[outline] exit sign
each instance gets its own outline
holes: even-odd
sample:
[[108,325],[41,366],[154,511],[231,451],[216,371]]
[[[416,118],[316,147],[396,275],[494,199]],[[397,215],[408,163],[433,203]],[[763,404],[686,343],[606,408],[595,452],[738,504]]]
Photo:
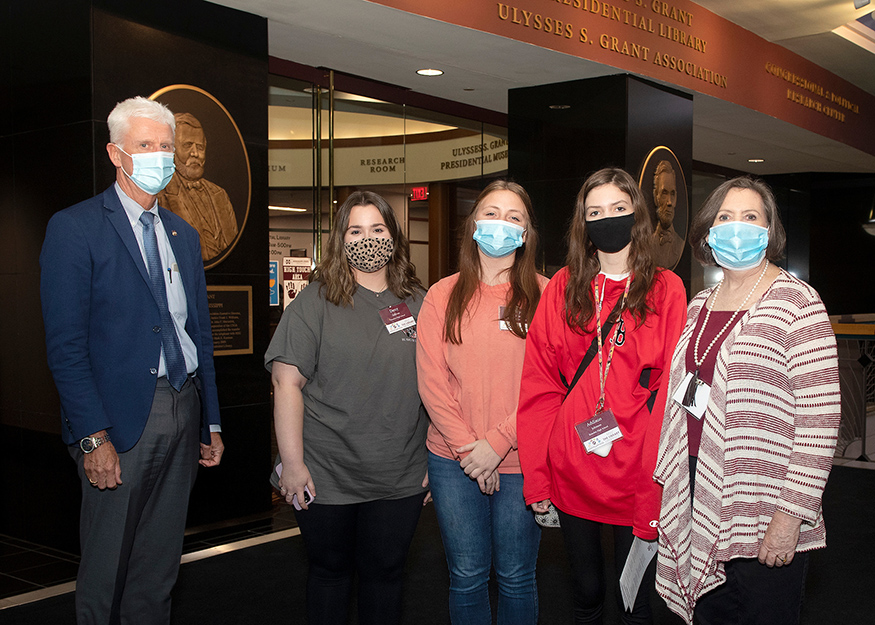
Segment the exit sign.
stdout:
[[424,201],[428,199],[428,187],[424,186],[419,187],[411,187],[411,195],[410,197],[411,201]]

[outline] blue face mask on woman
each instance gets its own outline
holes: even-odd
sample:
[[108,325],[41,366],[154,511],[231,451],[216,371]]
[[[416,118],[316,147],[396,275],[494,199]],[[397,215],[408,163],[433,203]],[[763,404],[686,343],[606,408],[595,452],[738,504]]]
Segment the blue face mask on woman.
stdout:
[[716,262],[722,267],[735,270],[743,270],[755,267],[761,263],[765,255],[768,244],[768,229],[751,223],[740,221],[731,221],[714,226],[709,230],[708,243],[712,250],[712,254]]
[[153,152],[133,154],[129,154],[116,144],[117,148],[126,155],[130,156],[133,162],[133,170],[131,174],[125,173],[140,189],[151,195],[156,195],[165,188],[172,178],[175,169],[173,152]]
[[526,231],[522,226],[501,220],[493,220],[476,220],[476,230],[473,237],[482,252],[491,258],[501,258],[513,252],[523,245],[522,235]]

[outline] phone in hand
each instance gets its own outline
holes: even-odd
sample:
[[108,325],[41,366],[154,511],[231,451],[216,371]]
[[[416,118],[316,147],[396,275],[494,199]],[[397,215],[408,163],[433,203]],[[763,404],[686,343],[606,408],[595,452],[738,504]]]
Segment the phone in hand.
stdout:
[[[308,487],[305,484],[304,489],[304,503],[308,505],[312,502],[315,498],[311,493]],[[293,494],[292,503],[296,510],[303,510],[298,500],[297,494]]]
[[[279,455],[276,460],[274,475],[272,475],[271,484],[278,490],[280,489],[279,480],[282,474],[282,464],[279,460]],[[304,491],[304,503],[309,505],[315,498],[305,484]],[[303,510],[298,500],[297,494],[293,494],[292,503],[296,510]]]

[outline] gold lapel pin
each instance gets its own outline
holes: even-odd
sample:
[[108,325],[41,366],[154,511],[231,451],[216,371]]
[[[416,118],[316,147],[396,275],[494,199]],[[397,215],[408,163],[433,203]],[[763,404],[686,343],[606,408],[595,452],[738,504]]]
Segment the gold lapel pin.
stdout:
[[172,236],[177,236],[177,231],[174,230],[171,232]]

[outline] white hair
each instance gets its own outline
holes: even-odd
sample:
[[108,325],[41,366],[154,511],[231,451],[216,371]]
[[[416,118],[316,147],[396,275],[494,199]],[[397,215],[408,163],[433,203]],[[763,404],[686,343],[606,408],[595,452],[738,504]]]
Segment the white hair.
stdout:
[[118,145],[122,143],[129,130],[131,118],[144,118],[169,125],[175,135],[175,121],[173,113],[162,103],[139,96],[118,102],[107,118],[111,142]]

